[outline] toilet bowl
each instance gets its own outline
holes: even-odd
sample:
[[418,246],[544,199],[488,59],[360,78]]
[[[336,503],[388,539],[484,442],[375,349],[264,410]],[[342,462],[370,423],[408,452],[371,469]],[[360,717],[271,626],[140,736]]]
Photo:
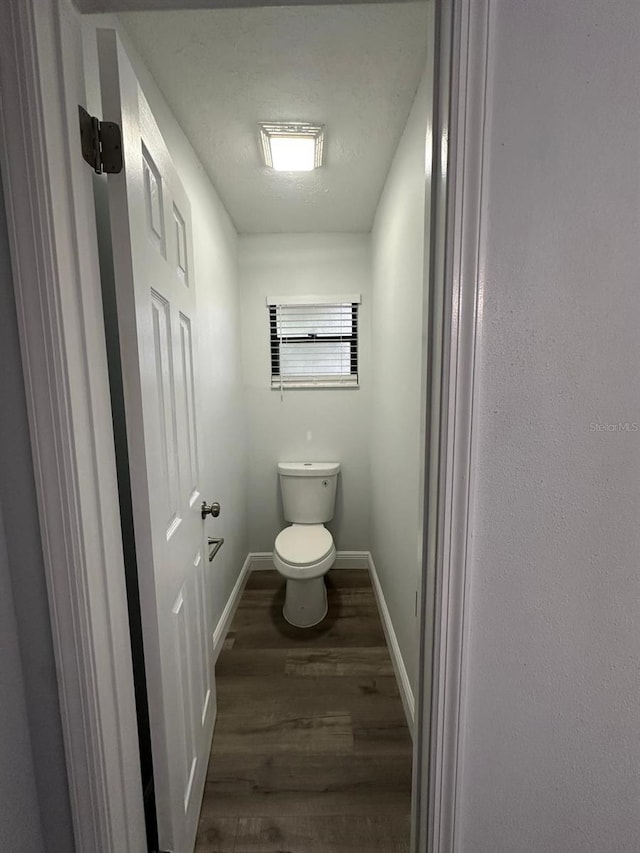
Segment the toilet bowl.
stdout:
[[313,627],[326,617],[328,606],[324,576],[335,562],[336,550],[331,533],[323,524],[333,518],[336,494],[336,488],[340,463],[280,462],[278,468],[285,520],[293,522],[278,534],[274,544],[273,561],[276,568],[286,579],[286,591],[283,616],[291,624],[300,628]]
[[328,609],[326,588],[324,576],[335,562],[336,550],[331,533],[321,524],[294,524],[279,532],[275,542],[273,556],[275,568],[287,579],[285,599],[283,610],[284,618],[291,624],[297,627],[311,627],[324,620]]

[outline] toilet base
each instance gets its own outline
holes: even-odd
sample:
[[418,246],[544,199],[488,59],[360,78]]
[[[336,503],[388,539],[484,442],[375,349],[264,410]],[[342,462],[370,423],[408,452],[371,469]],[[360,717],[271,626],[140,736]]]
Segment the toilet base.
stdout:
[[312,627],[320,623],[325,617],[328,611],[327,594],[324,576],[302,580],[287,578],[285,600],[283,608],[283,615],[286,621],[293,626],[304,628]]

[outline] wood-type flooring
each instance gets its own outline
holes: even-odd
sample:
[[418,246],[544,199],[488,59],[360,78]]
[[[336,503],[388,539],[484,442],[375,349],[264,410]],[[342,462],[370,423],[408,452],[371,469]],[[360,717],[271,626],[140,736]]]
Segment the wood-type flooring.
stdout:
[[277,571],[259,571],[250,575],[216,666],[217,717],[195,853],[408,853],[412,746],[368,571],[336,569],[326,575],[330,612],[320,625],[310,629],[295,629],[282,618],[284,583]]

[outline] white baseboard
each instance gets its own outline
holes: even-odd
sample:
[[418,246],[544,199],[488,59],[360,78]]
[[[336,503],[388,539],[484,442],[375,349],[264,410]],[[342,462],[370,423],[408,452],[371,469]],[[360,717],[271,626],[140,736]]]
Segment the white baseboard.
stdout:
[[273,570],[275,569],[273,562],[273,556],[272,552],[251,552],[248,556],[250,563],[250,572],[256,571]]
[[372,556],[368,552],[368,563],[373,589],[390,653],[409,729],[413,738],[415,718],[415,701],[408,675],[388,609]]
[[252,555],[248,554],[216,627],[213,633],[212,643],[213,647],[213,663],[215,663],[221,650],[242,594],[244,587],[252,566]]
[[369,552],[363,551],[338,551],[336,554],[336,561],[331,569],[369,569]]

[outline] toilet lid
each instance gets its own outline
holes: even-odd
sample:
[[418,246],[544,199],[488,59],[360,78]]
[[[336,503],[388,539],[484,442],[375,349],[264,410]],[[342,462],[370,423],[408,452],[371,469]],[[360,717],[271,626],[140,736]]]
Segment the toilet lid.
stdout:
[[284,562],[300,566],[309,565],[321,561],[331,550],[333,546],[333,540],[330,532],[322,525],[301,525],[295,524],[280,532],[275,541],[275,549]]

